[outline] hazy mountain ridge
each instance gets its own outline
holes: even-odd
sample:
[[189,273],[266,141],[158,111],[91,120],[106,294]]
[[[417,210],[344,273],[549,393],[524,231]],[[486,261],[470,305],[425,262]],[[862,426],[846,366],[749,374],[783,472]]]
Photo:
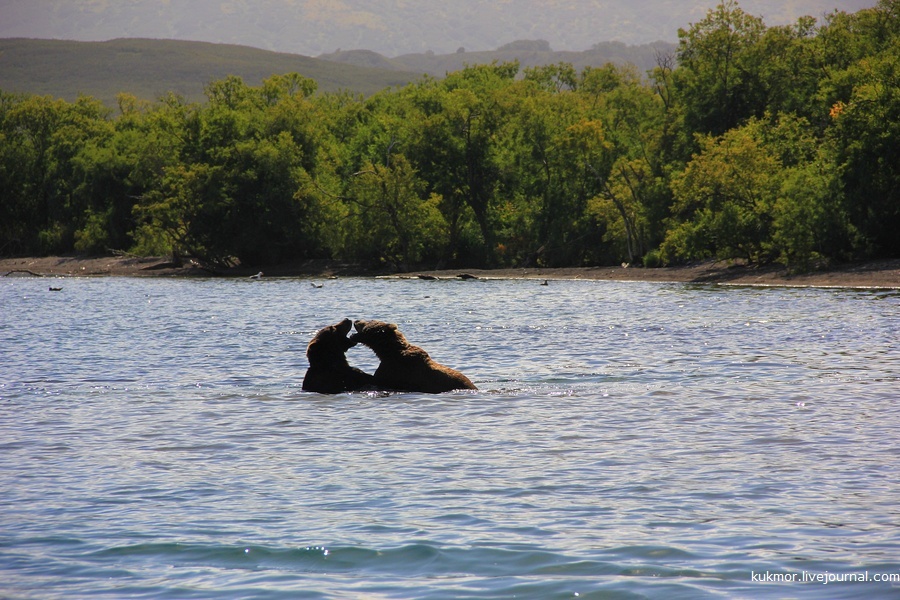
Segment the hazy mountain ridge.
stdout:
[[642,72],[655,66],[656,53],[674,52],[676,45],[663,43],[631,46],[616,42],[596,44],[591,50],[580,52],[553,51],[545,41],[518,41],[488,52],[461,52],[445,55],[430,53],[406,55],[391,59],[371,51],[346,51],[316,58],[268,51],[244,46],[170,40],[120,39],[107,42],[85,42],[25,39],[0,39],[0,87],[3,91],[50,95],[72,101],[80,94],[93,96],[114,107],[117,93],[125,92],[150,101],[173,91],[192,101],[202,101],[205,83],[236,74],[253,86],[272,75],[296,72],[316,80],[321,91],[347,90],[367,96],[388,87],[405,85],[425,73],[441,77],[466,65],[517,60],[525,67],[569,62],[579,70],[587,66],[599,66],[608,62],[634,63]]
[[[428,52],[447,54],[464,47],[468,52],[491,50],[518,39],[545,39],[557,50],[582,51],[600,40],[620,41],[629,44],[644,44],[662,40],[675,43],[678,29],[700,20],[720,0],[454,0],[453,4],[442,0],[286,0],[195,0],[191,2],[160,2],[156,0],[42,0],[0,0],[0,37],[28,37],[100,41],[126,37],[192,40],[245,45],[264,49],[315,56],[343,49],[367,49],[389,57]],[[820,16],[837,8],[851,12],[876,4],[874,0],[744,0],[739,3],[745,12],[763,17],[768,26],[789,23],[804,15]]]
[[590,49],[582,52],[568,51],[554,51],[545,40],[520,40],[491,51],[469,52],[461,50],[451,54],[436,54],[432,52],[404,55],[394,58],[389,58],[368,50],[350,50],[321,55],[317,58],[363,67],[422,72],[438,77],[463,68],[469,64],[485,64],[518,60],[523,68],[561,63],[571,63],[579,72],[588,66],[598,66],[611,62],[619,64],[630,63],[635,65],[642,73],[656,66],[657,55],[675,54],[677,44],[662,42],[638,45],[629,45],[619,42],[604,42],[596,44]]

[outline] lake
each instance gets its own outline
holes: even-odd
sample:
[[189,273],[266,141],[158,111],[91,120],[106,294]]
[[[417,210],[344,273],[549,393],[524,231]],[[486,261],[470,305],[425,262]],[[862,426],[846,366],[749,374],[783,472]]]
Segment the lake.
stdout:
[[[8,277],[0,280],[0,592],[2,598],[782,598],[900,597],[900,291],[742,287],[596,281],[489,280],[303,279],[221,280]],[[438,361],[466,373],[479,391],[426,394],[351,393],[329,396],[301,391],[306,346],[316,330],[345,318],[388,320]],[[373,373],[378,359],[360,345],[347,351],[351,364]]]

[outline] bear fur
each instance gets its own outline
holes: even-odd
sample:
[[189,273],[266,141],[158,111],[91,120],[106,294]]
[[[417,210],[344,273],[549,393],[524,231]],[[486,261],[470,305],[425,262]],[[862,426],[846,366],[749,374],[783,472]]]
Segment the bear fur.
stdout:
[[349,339],[354,343],[360,343],[372,349],[381,362],[374,375],[379,388],[387,390],[434,393],[439,393],[459,389],[478,389],[464,374],[436,362],[421,348],[410,344],[394,324],[373,320],[366,321],[358,320],[353,323],[356,331]]
[[345,355],[345,351],[357,343],[346,336],[352,328],[352,320],[345,319],[339,323],[325,327],[316,333],[307,348],[306,355],[310,365],[305,375],[302,385],[302,390],[322,393],[333,394],[350,391],[359,391],[374,390],[378,388],[375,378],[359,369],[350,366]]

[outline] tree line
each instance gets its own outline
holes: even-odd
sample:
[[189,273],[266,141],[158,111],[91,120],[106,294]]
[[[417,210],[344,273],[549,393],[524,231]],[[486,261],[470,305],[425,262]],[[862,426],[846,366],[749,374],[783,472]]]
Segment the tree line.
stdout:
[[273,76],[254,88],[233,76],[207,84],[205,103],[189,103],[173,93],[150,103],[122,93],[115,112],[89,96],[71,102],[45,97],[0,93],[0,254],[104,253],[113,250],[149,255],[191,256],[212,265],[267,264],[307,258],[331,258],[401,268],[419,266],[572,266],[629,263],[651,266],[712,258],[784,263],[799,270],[826,261],[900,256],[900,0],[881,0],[874,8],[770,27],[727,0],[680,34],[676,55],[659,55],[655,69],[642,75],[634,67],[610,64],[578,70],[566,63],[522,69],[517,62],[472,65],[439,79],[429,77],[364,98],[347,93],[317,93],[316,82],[295,73]]

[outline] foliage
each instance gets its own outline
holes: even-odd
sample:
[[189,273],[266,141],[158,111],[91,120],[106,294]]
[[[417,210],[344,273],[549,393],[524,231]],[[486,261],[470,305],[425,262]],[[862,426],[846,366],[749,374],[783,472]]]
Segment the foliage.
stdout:
[[661,54],[648,78],[626,64],[578,69],[567,63],[522,67],[517,61],[469,65],[440,79],[427,77],[365,97],[348,92],[321,91],[315,80],[293,73],[272,76],[253,86],[235,74],[208,83],[201,103],[170,93],[151,103],[120,93],[115,113],[90,97],[68,102],[47,97],[0,93],[0,254],[122,251],[190,256],[212,264],[263,264],[310,258],[339,258],[410,270],[421,264],[440,266],[551,266],[629,263],[648,267],[707,258],[779,261],[799,270],[825,261],[900,255],[900,0],[881,0],[877,6],[851,14],[834,12],[820,24],[806,16],[793,25],[769,28],[728,0],[682,33],[677,58]]
[[758,50],[765,28],[763,21],[742,11],[734,0],[726,0],[708,13],[707,17],[687,30],[679,30],[680,45],[678,53],[679,67],[675,81],[685,109],[685,125],[694,132],[720,135],[739,124],[744,119],[757,113],[763,104],[763,86],[760,77],[763,57]]
[[753,261],[768,260],[765,245],[771,234],[771,210],[775,200],[778,187],[779,166],[776,158],[769,152],[760,139],[757,123],[733,130],[720,137],[704,136],[699,141],[700,151],[672,183],[675,200],[674,210],[677,216],[685,218],[682,223],[670,229],[662,248],[664,257],[678,256],[690,259],[699,259],[711,256],[724,259],[741,257]]
[[350,189],[346,246],[348,257],[365,262],[372,261],[405,269],[424,260],[435,260],[446,243],[446,224],[439,210],[440,196],[434,195],[423,197],[424,183],[418,178],[414,169],[402,155],[392,156],[389,165],[367,164],[356,174]]

